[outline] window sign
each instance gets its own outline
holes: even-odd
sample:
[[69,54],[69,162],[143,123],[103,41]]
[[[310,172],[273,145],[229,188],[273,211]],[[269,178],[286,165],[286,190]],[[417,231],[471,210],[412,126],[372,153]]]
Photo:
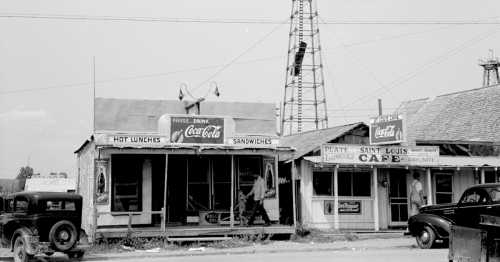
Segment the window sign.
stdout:
[[361,201],[339,201],[339,214],[360,214],[361,212]]

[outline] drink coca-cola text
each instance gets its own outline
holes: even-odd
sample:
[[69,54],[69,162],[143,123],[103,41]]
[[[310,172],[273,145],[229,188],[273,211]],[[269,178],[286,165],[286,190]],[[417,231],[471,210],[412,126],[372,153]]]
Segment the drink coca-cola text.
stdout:
[[184,133],[185,138],[186,137],[191,137],[212,138],[220,138],[222,126],[213,125],[209,125],[204,127],[195,127],[195,125],[188,125]]

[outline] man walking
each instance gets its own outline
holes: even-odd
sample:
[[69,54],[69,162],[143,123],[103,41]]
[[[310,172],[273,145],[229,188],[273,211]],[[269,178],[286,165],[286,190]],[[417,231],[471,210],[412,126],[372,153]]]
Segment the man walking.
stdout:
[[411,186],[410,198],[411,206],[411,216],[415,215],[419,213],[419,209],[423,204],[423,188],[422,184],[419,180],[419,174],[415,172],[413,175],[414,180],[412,181]]
[[259,212],[262,216],[265,222],[266,226],[270,225],[270,220],[265,209],[263,205],[263,203],[265,196],[266,187],[264,179],[259,175],[256,175],[255,178],[253,187],[251,191],[247,194],[247,198],[251,195],[253,194],[254,198],[253,196],[254,203],[251,215],[248,222],[248,225],[253,225],[256,213]]

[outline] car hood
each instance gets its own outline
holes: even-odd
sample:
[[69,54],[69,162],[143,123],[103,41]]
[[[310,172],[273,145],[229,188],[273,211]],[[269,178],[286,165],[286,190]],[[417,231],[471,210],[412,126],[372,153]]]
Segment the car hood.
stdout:
[[455,203],[449,203],[445,204],[439,204],[423,206],[423,207],[419,209],[420,213],[439,213],[445,210],[452,209],[456,207],[458,205]]

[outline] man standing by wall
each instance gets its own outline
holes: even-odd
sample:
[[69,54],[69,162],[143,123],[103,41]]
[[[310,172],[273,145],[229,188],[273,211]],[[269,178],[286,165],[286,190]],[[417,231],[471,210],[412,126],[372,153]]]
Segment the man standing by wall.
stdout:
[[263,205],[263,202],[265,197],[266,187],[264,179],[259,175],[256,175],[255,178],[253,187],[251,191],[247,194],[247,198],[251,195],[253,194],[254,198],[254,203],[251,215],[248,222],[248,225],[253,225],[254,220],[255,218],[256,212],[259,212],[267,225],[270,225],[270,220],[265,209]]
[[411,186],[410,198],[411,206],[411,211],[410,215],[412,216],[417,214],[419,213],[419,209],[424,203],[423,198],[424,200],[423,193],[423,188],[422,184],[419,180],[419,175],[416,171],[413,175],[414,180],[412,181]]

